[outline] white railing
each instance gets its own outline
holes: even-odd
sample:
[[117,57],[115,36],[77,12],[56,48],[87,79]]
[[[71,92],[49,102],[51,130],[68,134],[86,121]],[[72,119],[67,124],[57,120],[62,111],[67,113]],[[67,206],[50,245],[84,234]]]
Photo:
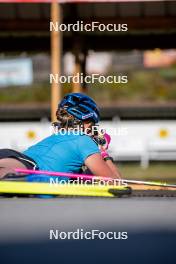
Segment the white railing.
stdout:
[[[100,127],[105,129],[111,135],[112,139],[111,145],[109,151],[116,161],[120,161],[133,160],[140,161],[143,168],[148,166],[150,160],[176,160],[176,121],[117,121],[104,121],[100,123]],[[21,151],[41,140],[51,134],[50,122],[14,122],[4,123],[0,123],[0,148],[12,148]]]

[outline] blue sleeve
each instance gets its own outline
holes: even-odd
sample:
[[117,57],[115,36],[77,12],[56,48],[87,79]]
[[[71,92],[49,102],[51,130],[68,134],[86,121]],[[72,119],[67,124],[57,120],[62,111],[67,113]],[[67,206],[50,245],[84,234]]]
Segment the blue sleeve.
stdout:
[[81,136],[78,145],[79,143],[78,147],[79,151],[79,156],[83,163],[87,158],[87,157],[91,155],[96,153],[100,153],[100,151],[97,145],[89,136],[85,135]]

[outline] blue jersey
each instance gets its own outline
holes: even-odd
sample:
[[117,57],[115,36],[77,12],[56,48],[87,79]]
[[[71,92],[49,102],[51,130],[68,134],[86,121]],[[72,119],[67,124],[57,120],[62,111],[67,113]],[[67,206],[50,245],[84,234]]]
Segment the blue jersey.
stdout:
[[72,133],[68,133],[64,135],[57,133],[59,134],[54,134],[44,139],[38,143],[28,148],[24,153],[26,155],[33,159],[37,163],[40,170],[45,170],[59,172],[64,172],[79,173],[82,166],[87,158],[91,155],[100,152],[98,147],[96,143],[87,135],[83,134],[76,135]]

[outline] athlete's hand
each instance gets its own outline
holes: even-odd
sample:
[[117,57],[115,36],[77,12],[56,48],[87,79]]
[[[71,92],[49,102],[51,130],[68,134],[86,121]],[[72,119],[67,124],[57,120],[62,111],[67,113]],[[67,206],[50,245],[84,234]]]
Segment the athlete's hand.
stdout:
[[104,150],[107,150],[109,147],[109,145],[111,141],[111,136],[107,133],[105,133],[103,137],[104,137],[105,140],[105,144],[102,146]]
[[111,139],[110,134],[109,136],[106,132],[103,136],[103,138],[105,142],[103,145],[99,145],[99,147],[101,154],[102,158],[104,159],[110,155],[107,153],[107,152],[109,145],[111,141]]

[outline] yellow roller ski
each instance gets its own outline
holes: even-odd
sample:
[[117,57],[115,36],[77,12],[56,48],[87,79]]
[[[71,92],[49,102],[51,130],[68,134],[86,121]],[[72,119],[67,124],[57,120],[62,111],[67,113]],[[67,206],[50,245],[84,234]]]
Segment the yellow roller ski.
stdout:
[[42,195],[71,196],[82,196],[111,197],[118,196],[127,195],[131,193],[131,188],[122,186],[103,186],[99,185],[95,186],[83,185],[70,185],[61,184],[39,183],[17,182],[4,181],[0,181],[0,194],[13,194],[34,195]]

